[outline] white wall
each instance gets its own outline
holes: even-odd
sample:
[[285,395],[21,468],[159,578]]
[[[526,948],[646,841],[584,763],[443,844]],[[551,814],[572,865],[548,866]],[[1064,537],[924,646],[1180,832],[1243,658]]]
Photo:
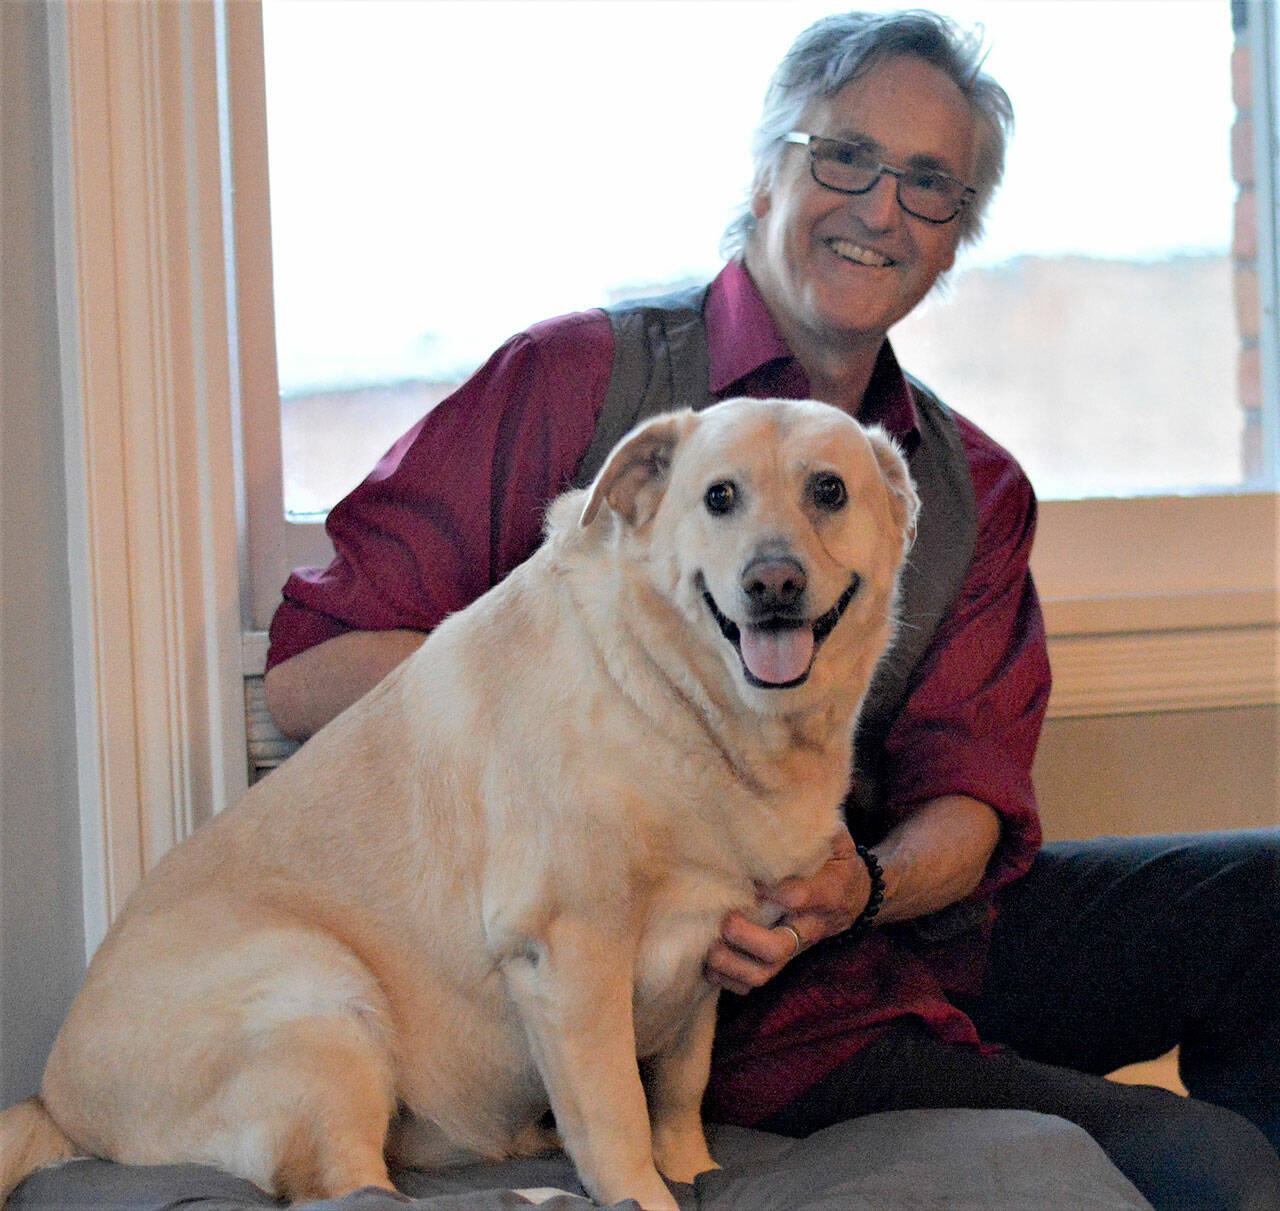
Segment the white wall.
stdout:
[[36,0],[5,0],[0,6],[0,257],[0,798],[0,1105],[35,1091],[45,1053],[81,977],[84,963],[64,479],[55,306],[48,78],[44,4]]
[[1051,720],[1044,727],[1034,772],[1045,836],[1050,840],[1112,834],[1137,834],[1280,826],[1280,710],[1272,706]]

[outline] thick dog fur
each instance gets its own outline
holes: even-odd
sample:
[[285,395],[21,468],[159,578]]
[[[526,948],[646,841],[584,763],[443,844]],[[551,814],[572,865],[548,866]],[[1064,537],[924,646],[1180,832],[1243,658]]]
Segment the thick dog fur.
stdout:
[[[50,1057],[41,1095],[0,1116],[0,1200],[32,1168],[78,1152],[134,1163],[205,1162],[236,1173],[289,1200],[338,1196],[365,1185],[389,1187],[386,1160],[428,1166],[532,1152],[562,1140],[590,1193],[606,1203],[633,1197],[648,1209],[676,1207],[658,1172],[684,1182],[711,1166],[698,1111],[709,1068],[715,997],[701,967],[726,912],[755,905],[754,886],[815,871],[828,856],[849,776],[855,713],[893,628],[896,579],[918,507],[903,461],[887,439],[823,404],[739,400],[652,420],[620,443],[591,489],[561,497],[550,510],[546,544],[503,583],[438,628],[415,655],[230,809],[169,854],[141,885],[100,949]],[[833,618],[847,605],[807,669],[749,677],[726,618],[764,645]],[[753,573],[799,568],[799,587]]]

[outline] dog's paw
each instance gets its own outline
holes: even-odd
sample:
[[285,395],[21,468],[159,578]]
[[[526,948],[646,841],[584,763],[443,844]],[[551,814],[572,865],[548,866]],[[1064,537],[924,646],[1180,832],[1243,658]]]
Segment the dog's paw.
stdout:
[[579,1177],[589,1194],[599,1203],[609,1205],[630,1199],[639,1204],[643,1211],[680,1211],[678,1203],[657,1171],[652,1169],[648,1174],[638,1173],[628,1178],[621,1178],[612,1173],[607,1180],[592,1181],[579,1170]]
[[659,1171],[670,1180],[691,1185],[699,1174],[719,1167],[709,1154],[701,1124],[693,1128],[667,1132],[655,1129],[653,1144],[654,1159]]

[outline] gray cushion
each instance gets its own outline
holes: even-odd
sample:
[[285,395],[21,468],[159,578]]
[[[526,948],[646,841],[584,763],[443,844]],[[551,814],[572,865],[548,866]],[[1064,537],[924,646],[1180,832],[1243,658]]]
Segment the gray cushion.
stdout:
[[[837,1125],[800,1141],[727,1126],[711,1129],[711,1148],[723,1169],[702,1175],[694,1186],[672,1187],[685,1211],[969,1211],[1039,1211],[1046,1207],[1070,1207],[1074,1211],[1152,1211],[1149,1205],[1082,1129],[1054,1117],[1019,1111],[917,1110],[874,1115]],[[278,1205],[250,1183],[212,1169],[190,1165],[138,1168],[94,1160],[78,1160],[34,1174],[11,1195],[8,1211],[241,1211]],[[547,1211],[582,1211],[590,1206],[567,1158],[558,1153],[536,1158],[465,1167],[438,1173],[404,1171],[395,1176],[402,1195],[366,1189],[340,1199],[306,1204],[315,1211],[503,1211],[537,1202]]]

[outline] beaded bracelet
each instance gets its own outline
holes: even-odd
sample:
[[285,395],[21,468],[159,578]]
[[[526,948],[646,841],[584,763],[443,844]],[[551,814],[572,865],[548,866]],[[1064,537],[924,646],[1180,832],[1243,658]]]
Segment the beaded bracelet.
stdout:
[[843,941],[852,942],[858,940],[871,929],[883,903],[885,892],[885,883],[882,867],[876,855],[868,848],[861,844],[855,844],[856,852],[866,865],[871,883],[871,890],[867,903],[859,915],[841,937]]

